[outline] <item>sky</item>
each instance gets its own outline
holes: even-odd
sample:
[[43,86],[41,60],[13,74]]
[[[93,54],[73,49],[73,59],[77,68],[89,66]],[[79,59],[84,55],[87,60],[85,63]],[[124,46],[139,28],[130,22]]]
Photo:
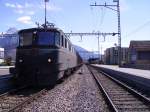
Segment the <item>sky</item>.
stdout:
[[[106,4],[111,4],[115,5],[116,3],[111,0],[50,0],[47,4],[47,20],[55,25],[61,29],[66,33],[74,32],[81,33],[88,32],[90,33],[95,32],[99,32],[108,33],[117,32],[117,13],[114,11],[104,7],[90,7],[91,4],[104,4],[106,1]],[[150,5],[150,0],[120,0],[121,23],[121,27],[122,47],[129,47],[130,41],[133,40],[150,40],[150,13],[149,15],[150,8],[149,3]],[[44,24],[44,0],[0,0],[0,19],[1,23],[0,28],[0,32],[6,32],[10,27],[14,27],[18,29],[18,30],[26,28],[36,27],[35,22],[39,22],[40,24]],[[90,51],[98,51],[98,40],[97,42],[98,37],[94,36],[84,36],[82,37],[79,36],[75,37],[70,37],[71,42],[76,45],[78,45]],[[100,49],[102,54],[106,48],[113,47],[115,43],[118,44],[118,39],[117,35],[115,36],[105,36],[107,37],[100,36]]]

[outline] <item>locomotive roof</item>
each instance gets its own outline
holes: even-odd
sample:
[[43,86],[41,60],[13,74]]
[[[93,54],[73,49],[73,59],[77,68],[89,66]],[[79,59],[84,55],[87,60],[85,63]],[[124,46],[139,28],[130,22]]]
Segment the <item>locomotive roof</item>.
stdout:
[[[23,29],[18,32],[19,35],[19,33],[28,32],[41,31],[57,31],[61,33],[65,33],[60,29],[55,27],[48,28],[44,28],[38,27],[40,28],[33,28]],[[71,42],[66,36],[65,38],[71,43]]]
[[[39,27],[41,28],[33,28],[23,29],[18,32],[19,35],[19,33],[28,32],[41,31],[56,31],[61,33],[64,34],[64,32],[60,29],[55,27],[47,28],[43,28]],[[71,42],[66,36],[65,38],[71,43]]]
[[23,29],[18,32],[19,33],[27,32],[40,31],[56,31],[61,32],[63,31],[57,28],[30,28],[28,29]]

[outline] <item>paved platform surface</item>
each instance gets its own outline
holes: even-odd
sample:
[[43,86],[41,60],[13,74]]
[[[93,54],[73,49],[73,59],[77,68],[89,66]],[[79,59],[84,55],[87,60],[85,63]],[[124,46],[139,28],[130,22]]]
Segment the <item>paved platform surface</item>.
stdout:
[[150,70],[143,70],[139,69],[127,68],[122,68],[121,66],[121,68],[117,66],[113,65],[104,65],[92,64],[95,66],[103,67],[104,68],[111,69],[117,71],[126,73],[137,76],[145,78],[150,79]]
[[9,68],[14,66],[0,66],[0,76],[5,75],[11,74],[9,72]]

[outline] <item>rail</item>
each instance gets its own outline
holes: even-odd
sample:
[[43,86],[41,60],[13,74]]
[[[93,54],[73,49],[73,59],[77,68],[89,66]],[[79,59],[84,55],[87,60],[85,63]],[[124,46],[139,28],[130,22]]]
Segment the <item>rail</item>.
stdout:
[[98,78],[94,73],[94,71],[93,73],[91,69],[88,65],[89,70],[91,73],[96,82],[96,83],[101,91],[102,91],[102,93],[105,97],[104,98],[106,99],[107,103],[108,104],[110,109],[114,112],[118,112],[118,111],[116,107],[113,103],[111,99],[105,90]]
[[17,105],[9,110],[8,112],[14,112],[15,110],[20,108],[26,104],[32,101],[40,96],[42,96],[40,95],[46,92],[46,89],[44,89],[42,90],[34,95],[33,95],[25,100],[25,101],[22,102]]
[[[147,98],[136,91],[125,84],[114,78],[105,73],[95,69],[96,68],[90,67],[88,67],[95,80],[103,94],[105,99],[106,99],[107,103],[112,111],[115,112],[121,112],[128,109],[128,110],[133,111],[133,110],[140,111],[150,111],[150,99]],[[136,107],[132,106],[134,107],[130,106],[135,104],[140,105]],[[126,99],[122,102],[120,101],[124,99]],[[119,106],[119,105],[123,105],[124,106]],[[119,99],[119,97],[120,97],[122,98]],[[105,77],[107,78],[104,78]],[[107,81],[108,80],[110,81]],[[118,97],[118,100],[117,98]],[[129,105],[126,105],[127,104]]]
[[[24,90],[25,94],[27,93],[25,92],[29,93],[27,92],[30,91],[30,89],[27,91],[26,89],[28,88],[26,87],[20,87],[22,88],[12,90],[1,95],[0,96],[0,111],[11,112],[15,112],[16,110],[20,110],[21,108],[22,107],[26,104],[33,101],[33,100],[37,98],[48,90],[44,89],[40,90],[41,91],[34,89],[36,90],[32,89],[31,89],[32,92],[30,93],[34,92],[36,93],[30,94],[32,95],[20,95],[21,91],[23,93]],[[13,98],[13,103],[12,101]]]

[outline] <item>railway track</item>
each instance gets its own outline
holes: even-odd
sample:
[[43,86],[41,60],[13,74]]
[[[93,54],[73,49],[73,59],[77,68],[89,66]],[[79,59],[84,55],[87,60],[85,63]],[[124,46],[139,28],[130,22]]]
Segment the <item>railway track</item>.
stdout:
[[106,98],[107,103],[112,111],[117,112],[150,112],[150,100],[144,96],[138,93],[134,90],[126,85],[115,79],[111,77],[107,74],[103,72],[99,72],[99,71],[92,67],[89,67],[90,70],[100,89],[103,93],[105,100]]
[[0,112],[14,112],[18,111],[19,112],[19,109],[23,108],[21,107],[24,106],[26,104],[31,102],[35,99],[40,96],[47,91],[45,90],[47,89],[42,89],[38,90],[40,89],[27,88],[24,88],[17,90],[5,93],[5,94],[0,95]]
[[14,84],[13,83],[13,75],[4,75],[0,76],[0,94],[1,94],[13,88]]

